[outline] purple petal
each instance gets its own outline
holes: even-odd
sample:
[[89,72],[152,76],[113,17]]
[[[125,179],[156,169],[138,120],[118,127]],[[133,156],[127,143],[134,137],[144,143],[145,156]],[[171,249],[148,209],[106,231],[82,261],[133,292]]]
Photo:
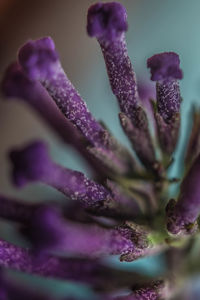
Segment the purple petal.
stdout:
[[48,251],[62,251],[81,255],[98,256],[113,254],[122,255],[135,252],[137,246],[134,242],[134,230],[130,227],[121,226],[114,228],[104,228],[96,225],[76,223],[63,219],[59,212],[52,207],[44,207],[38,210],[37,210],[35,215],[31,222],[31,226],[28,231],[28,237],[30,237],[36,249]]
[[52,77],[55,73],[54,67],[55,69],[58,59],[58,55],[56,51],[55,50],[55,46],[53,40],[49,37],[45,37],[45,38],[35,41],[37,42],[30,41],[28,42],[20,49],[19,54],[19,61],[20,63],[23,67],[26,73],[30,79],[35,80],[41,77],[44,81],[48,76]]
[[150,68],[151,72],[151,80],[155,81],[159,81],[175,79],[182,79],[183,75],[182,71],[179,66],[180,65],[180,61],[179,57],[176,53],[172,52],[166,52],[158,54],[157,54],[153,56],[147,60],[147,67]]
[[31,274],[36,274],[43,277],[75,281],[89,284],[94,287],[104,289],[108,288],[109,289],[118,288],[122,286],[126,286],[131,282],[141,280],[141,276],[132,272],[120,271],[106,266],[96,260],[75,258],[70,257],[68,258],[60,258],[55,256],[45,255],[45,254],[39,257],[34,255],[32,251],[9,243],[0,239],[0,266],[3,267]]
[[167,52],[159,54],[153,56],[147,60],[147,65],[151,70],[152,77],[150,78],[154,81],[157,81],[157,104],[158,112],[163,118],[166,121],[170,120],[174,114],[179,112],[180,108],[181,99],[180,95],[179,86],[177,79],[182,79],[182,72],[179,66],[180,62],[179,57],[176,53],[170,52]]
[[[134,118],[135,108],[138,103],[137,85],[135,75],[128,55],[124,32],[127,27],[121,26],[121,21],[123,21],[126,16],[125,9],[120,3],[98,3],[92,6],[91,7],[88,12],[88,24],[87,26],[90,36],[96,36],[101,47],[104,57],[110,82],[113,92],[118,99],[121,111],[127,114],[131,119]],[[106,19],[106,25],[101,21]],[[116,10],[120,15],[116,17]],[[107,11],[111,12],[108,15]],[[123,28],[120,31],[119,28]]]
[[74,124],[92,145],[101,145],[102,143],[101,136],[103,131],[104,131],[100,124],[96,121],[88,110],[86,105],[69,80],[61,67],[57,54],[54,47],[52,47],[53,42],[51,38],[43,38],[38,40],[28,42],[19,50],[19,61],[25,72],[30,79],[39,80],[48,92],[67,119]]
[[109,40],[115,39],[120,34],[125,31],[126,31],[128,27],[127,20],[127,15],[126,10],[119,2],[101,3],[100,2],[91,6],[88,11],[87,22],[87,31],[89,36],[94,37],[94,36],[98,38],[105,37]]
[[159,140],[162,151],[167,155],[171,155],[175,148],[178,138],[179,133],[180,117],[180,111],[181,99],[179,85],[178,80],[183,78],[182,71],[179,66],[180,62],[179,57],[176,53],[172,52],[165,52],[153,56],[147,60],[147,65],[151,70],[151,79],[156,82],[156,88],[157,100],[156,107],[157,111],[155,115],[158,135]]
[[108,190],[101,185],[94,182],[85,177],[81,172],[74,171],[60,166],[54,163],[49,156],[48,152],[47,147],[44,143],[37,141],[27,146],[21,150],[15,150],[11,152],[10,156],[13,166],[13,180],[16,185],[20,187],[33,181],[40,181],[55,188],[71,199],[80,201],[84,207],[91,208],[97,207],[102,205],[104,201],[108,203],[112,201],[112,197]]

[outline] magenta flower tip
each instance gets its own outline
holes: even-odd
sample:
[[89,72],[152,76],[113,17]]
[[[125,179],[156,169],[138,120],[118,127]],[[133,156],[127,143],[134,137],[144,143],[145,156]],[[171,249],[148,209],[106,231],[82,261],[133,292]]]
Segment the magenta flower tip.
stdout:
[[120,3],[116,2],[111,2],[109,3],[97,3],[91,6],[89,10],[88,9],[87,24],[87,31],[89,36],[94,37],[100,38],[102,37],[106,38],[110,40],[114,39],[121,33],[125,31],[127,31],[128,27],[127,20],[127,16],[126,9]]
[[157,81],[169,79],[182,79],[183,75],[182,71],[179,66],[180,65],[180,61],[179,57],[176,53],[172,52],[166,52],[158,54],[157,54],[153,56],[147,60],[147,67],[150,68],[151,74],[151,80],[153,81]]
[[28,42],[23,46],[20,48],[18,56],[19,60],[19,62],[24,69],[26,73],[30,79],[35,80],[41,78],[46,78],[47,74],[50,75],[54,74],[54,65],[58,60],[58,55],[56,51],[55,50],[55,46],[53,41],[50,37],[46,37],[41,39],[33,41],[32,40]]
[[16,186],[21,187],[25,185],[30,181],[35,181],[40,180],[46,171],[46,167],[49,165],[49,161],[47,149],[47,146],[43,143],[39,141],[37,141],[32,143],[26,147],[22,150],[14,150],[10,152],[10,157],[13,167],[13,181]]

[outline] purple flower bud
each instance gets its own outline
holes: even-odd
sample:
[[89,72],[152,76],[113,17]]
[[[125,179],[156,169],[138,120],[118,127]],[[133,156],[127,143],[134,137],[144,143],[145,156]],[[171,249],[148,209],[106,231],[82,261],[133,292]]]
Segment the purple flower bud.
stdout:
[[108,204],[112,203],[112,199],[111,195],[108,190],[101,185],[94,182],[85,177],[81,172],[71,170],[60,166],[53,162],[49,156],[48,152],[47,147],[44,143],[37,141],[27,146],[21,150],[15,150],[10,153],[10,157],[13,165],[13,181],[15,185],[20,187],[33,181],[40,181],[55,188],[71,199],[80,201],[84,207],[89,208],[94,208],[99,205],[101,206],[104,202]]
[[136,282],[140,281],[142,277],[136,273],[124,271],[122,271],[108,267],[96,260],[75,258],[65,258],[44,254],[38,257],[30,250],[14,245],[0,239],[0,267],[4,267],[31,274],[36,274],[43,277],[75,281],[89,284],[93,287],[104,290],[109,289],[111,290],[117,287],[126,286],[132,282]]
[[44,87],[45,87],[67,119],[74,124],[91,144],[96,146],[102,145],[101,135],[104,130],[100,124],[96,121],[88,110],[86,105],[69,80],[63,70],[59,61],[58,55],[57,55],[53,41],[51,38],[44,38],[34,41],[30,41],[21,48],[19,52],[19,61],[28,77],[33,80],[39,80]]
[[112,3],[98,3],[92,6],[88,11],[88,21],[87,28],[90,36],[96,36],[101,47],[104,57],[110,82],[113,92],[118,99],[121,111],[125,113],[132,119],[134,119],[135,109],[138,104],[138,98],[136,81],[135,76],[127,51],[124,33],[127,29],[126,16],[125,8],[119,3],[114,2]]
[[177,79],[183,79],[182,71],[179,66],[180,62],[179,57],[176,53],[172,52],[167,52],[159,54],[153,56],[147,60],[147,66],[151,71],[151,80],[156,81],[157,103],[157,113],[155,113],[155,118],[156,118],[158,134],[160,142],[161,147],[164,153],[170,154],[174,151],[178,137],[179,132],[180,118],[179,116],[181,100],[179,85]]
[[[136,78],[128,55],[125,37],[125,31],[127,30],[126,13],[125,8],[119,3],[114,2],[112,3],[98,3],[92,6],[88,11],[88,22],[87,26],[88,34],[97,38],[103,53],[112,90],[119,102],[121,112],[128,118],[129,118],[136,130],[140,131],[144,138],[144,140],[148,140],[148,145],[150,148],[151,155],[150,160],[148,154],[144,159],[144,155],[146,152],[146,147],[144,150],[140,139],[134,139],[138,141],[132,144],[134,149],[141,160],[147,167],[155,163],[155,155],[149,131],[147,118],[145,118],[146,123],[144,129],[142,126],[138,126],[144,119],[140,120],[141,114],[138,114],[138,109],[142,110],[145,116],[145,112],[139,106]],[[135,131],[130,134],[122,124],[124,130],[128,137],[132,141],[131,136],[135,136]]]
[[[73,261],[66,259],[61,259],[51,256],[44,256],[41,258],[34,256],[30,250],[16,246],[0,239],[0,266],[5,267],[24,272],[42,275],[40,276],[55,277],[65,279],[73,278],[74,274],[72,274],[70,269],[73,265]],[[75,264],[79,267],[76,261]],[[71,277],[70,275],[71,272]]]
[[117,38],[122,32],[126,31],[128,27],[127,20],[127,14],[125,9],[120,3],[116,2],[111,2],[109,3],[97,3],[91,6],[88,11],[87,22],[87,31],[89,36],[93,37],[102,38],[100,37],[106,38],[110,40]]
[[52,207],[43,207],[37,210],[31,222],[30,228],[28,228],[27,236],[32,240],[33,244],[38,250],[53,251],[62,251],[66,253],[76,254],[89,256],[116,255],[126,255],[135,253],[137,258],[139,244],[138,236],[140,231],[141,236],[145,236],[138,226],[136,231],[134,227],[122,225],[114,228],[105,228],[92,224],[86,224],[76,223],[63,219],[59,212]]
[[166,122],[169,122],[172,117],[177,113],[179,113],[181,100],[178,82],[177,83],[177,79],[182,79],[183,75],[182,76],[182,71],[179,66],[180,62],[179,57],[176,53],[172,52],[167,52],[159,54],[153,56],[147,60],[147,67],[150,68],[152,76],[151,77],[152,80],[157,82],[157,106],[158,112]]
[[200,176],[200,155],[198,155],[192,166],[182,182],[180,190],[180,195],[177,201],[172,200],[168,203],[167,208],[167,227],[170,232],[174,234],[186,234],[194,232],[197,228],[197,224],[196,222],[198,217],[200,213],[200,202],[199,198],[200,190],[199,180]]

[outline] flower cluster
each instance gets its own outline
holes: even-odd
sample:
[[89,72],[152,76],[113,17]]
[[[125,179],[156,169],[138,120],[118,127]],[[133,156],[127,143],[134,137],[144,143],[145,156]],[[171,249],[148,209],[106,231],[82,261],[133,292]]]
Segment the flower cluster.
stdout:
[[[93,172],[93,179],[87,178],[83,173],[66,168],[58,164],[50,157],[46,143],[38,140],[19,148],[12,149],[9,156],[12,167],[12,183],[19,188],[34,182],[40,182],[54,188],[66,196],[66,205],[49,202],[28,204],[20,199],[13,199],[5,195],[0,195],[0,217],[18,224],[19,232],[29,243],[28,248],[0,240],[0,266],[2,267],[0,279],[0,299],[52,299],[51,295],[45,295],[33,292],[31,288],[18,284],[7,277],[4,270],[7,268],[41,276],[84,283],[96,291],[97,299],[112,300],[145,300],[168,299],[174,296],[185,278],[189,275],[198,272],[198,262],[191,268],[193,260],[187,253],[198,240],[200,205],[200,188],[198,184],[200,173],[199,143],[200,139],[200,112],[194,111],[193,125],[185,158],[185,174],[181,184],[180,193],[177,199],[168,199],[169,185],[177,181],[167,177],[167,169],[173,162],[172,157],[179,137],[181,96],[178,82],[183,76],[178,55],[173,52],[158,53],[147,60],[147,65],[151,73],[151,80],[156,82],[156,99],[150,99],[148,109],[139,93],[135,74],[128,54],[125,37],[128,26],[126,10],[119,2],[96,3],[88,9],[87,24],[88,35],[97,39],[103,54],[112,91],[116,97],[120,108],[119,119],[124,132],[128,138],[135,154],[125,147],[99,122],[95,119],[62,68],[53,40],[49,37],[29,41],[20,48],[17,61],[8,66],[2,81],[1,89],[6,99],[21,99],[31,106],[61,138],[63,142],[70,145],[83,156]],[[105,257],[112,255],[119,255],[121,261],[129,262],[161,251],[166,257],[170,268],[162,278],[152,278],[132,272],[119,270],[106,264]],[[150,125],[152,110],[154,121]]]

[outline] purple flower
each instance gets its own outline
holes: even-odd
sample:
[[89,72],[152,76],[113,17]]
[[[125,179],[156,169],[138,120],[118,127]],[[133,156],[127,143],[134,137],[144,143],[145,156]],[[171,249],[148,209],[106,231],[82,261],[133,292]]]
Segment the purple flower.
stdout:
[[150,248],[148,242],[146,232],[141,228],[132,224],[123,224],[118,226],[106,228],[100,225],[76,223],[62,217],[58,210],[53,207],[48,206],[44,206],[38,209],[37,209],[26,232],[26,234],[31,240],[34,246],[37,250],[50,252],[55,251],[92,257],[101,257],[107,255],[120,255],[124,261],[128,258],[135,259],[146,254],[147,248]]
[[98,3],[94,5],[88,10],[87,22],[87,29],[89,36],[98,38],[104,57],[110,82],[113,92],[119,100],[121,111],[127,113],[128,116],[132,118],[138,103],[137,94],[137,88],[134,71],[133,71],[130,60],[128,56],[124,33],[127,29],[127,23],[126,19],[127,17],[125,9],[120,3],[114,2],[109,3]]
[[147,63],[147,67],[151,69],[151,80],[154,81],[161,81],[178,79],[182,79],[183,76],[182,71],[179,66],[180,62],[179,57],[176,53],[172,52],[167,52],[155,55],[148,59]]
[[88,11],[87,24],[87,28],[88,34],[92,37],[96,36],[95,37],[99,38],[103,37],[107,37],[108,40],[114,39],[119,36],[122,32],[127,31],[128,27],[127,20],[127,14],[125,9],[120,3],[116,2],[111,2],[109,3],[98,3],[94,5],[91,6]]
[[19,52],[19,61],[27,76],[32,80],[38,80],[47,90],[68,120],[74,124],[92,145],[98,146],[102,144],[102,135],[104,130],[100,124],[96,121],[88,110],[85,103],[75,89],[65,74],[60,64],[53,40],[49,36],[35,41],[30,41],[21,48]]
[[138,282],[142,279],[147,281],[148,277],[142,276],[134,272],[122,271],[107,266],[101,262],[93,259],[85,259],[74,257],[64,258],[53,255],[45,254],[41,256],[36,256],[31,250],[14,245],[0,239],[0,266],[2,267],[24,272],[31,274],[36,274],[43,277],[59,279],[90,284],[92,287],[104,290],[112,290],[121,287],[126,287],[132,282]]
[[175,148],[178,138],[180,122],[180,109],[181,99],[178,81],[177,80],[183,77],[182,71],[179,66],[180,62],[179,57],[176,53],[172,52],[165,52],[153,56],[147,60],[147,67],[150,68],[151,74],[151,79],[156,82],[156,89],[157,97],[155,118],[156,118],[158,134],[160,145],[164,153],[171,155]]
[[60,166],[52,161],[48,153],[47,146],[43,143],[39,141],[36,141],[21,150],[13,150],[10,154],[10,158],[13,164],[13,182],[16,186],[21,187],[31,182],[40,181],[55,188],[71,199],[80,201],[85,208],[93,208],[97,206],[102,206],[105,201],[109,206],[109,202],[112,202],[112,197],[108,190],[101,185],[87,178],[80,172],[71,170]]
[[[178,80],[182,78],[179,57],[176,53],[166,52],[152,56],[146,63],[151,71],[151,79],[156,82],[156,102],[151,98],[152,107],[149,106],[151,92],[139,93],[135,74],[128,54],[125,37],[128,26],[126,10],[119,2],[95,3],[88,9],[87,30],[89,36],[97,38],[104,57],[111,88],[119,103],[120,110],[119,117],[121,125],[130,142],[137,157],[119,142],[104,125],[96,120],[79,94],[66,75],[61,65],[53,40],[49,37],[29,41],[20,48],[17,61],[10,65],[5,72],[1,85],[2,92],[6,98],[22,100],[35,110],[54,131],[85,158],[93,172],[90,179],[80,172],[63,167],[50,157],[47,145],[42,141],[34,141],[20,148],[13,148],[10,155],[12,183],[20,188],[32,183],[40,183],[45,184],[59,191],[67,198],[62,202],[46,200],[40,203],[34,202],[30,203],[16,198],[0,195],[0,217],[6,222],[11,222],[21,239],[16,241],[17,245],[0,238],[0,268],[13,270],[57,280],[78,282],[89,285],[98,300],[149,300],[170,299],[177,294],[176,282],[179,289],[187,277],[193,276],[200,266],[192,250],[198,246],[200,202],[199,198],[200,156],[198,151],[199,139],[199,114],[195,113],[186,156],[186,167],[192,165],[182,182],[177,200],[168,200],[171,183],[176,183],[177,179],[169,178],[167,172],[177,142],[180,124],[180,111],[181,99]],[[109,266],[108,256],[117,255],[120,261],[130,262],[139,258],[160,253],[166,257],[166,270],[161,275],[162,279],[154,278],[131,271],[125,271]],[[0,300],[12,299],[53,300],[51,296],[32,291],[31,287],[21,285],[11,280],[0,269]],[[161,147],[156,148],[158,139]],[[179,255],[178,264],[175,259]],[[21,245],[26,242],[27,247]]]

